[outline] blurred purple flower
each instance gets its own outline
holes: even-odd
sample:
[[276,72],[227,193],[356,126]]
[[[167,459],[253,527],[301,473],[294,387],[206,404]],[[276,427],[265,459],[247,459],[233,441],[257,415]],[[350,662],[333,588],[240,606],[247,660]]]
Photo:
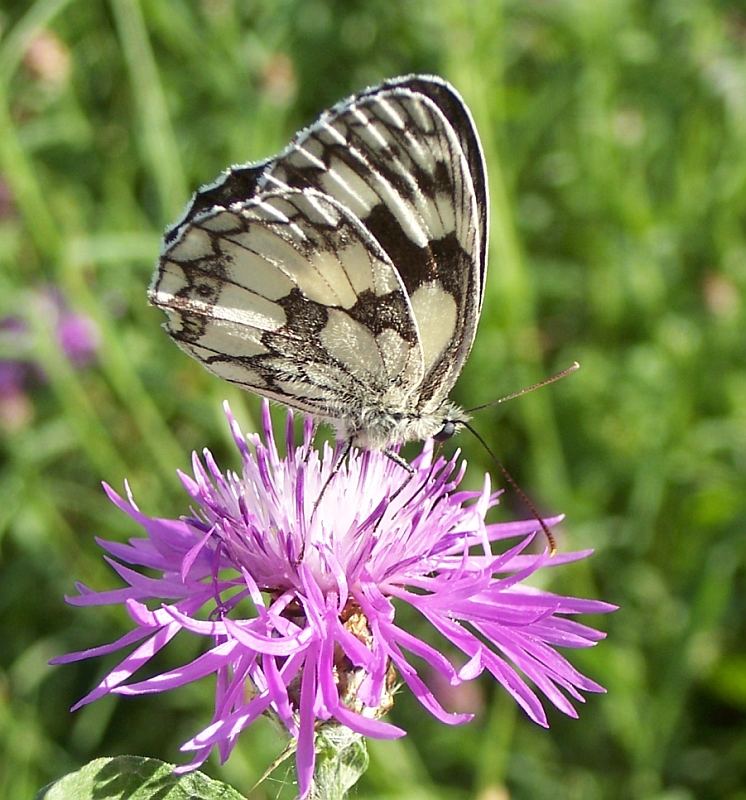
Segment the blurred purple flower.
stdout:
[[[110,693],[137,695],[175,688],[214,673],[218,681],[212,722],[181,747],[195,756],[180,772],[201,766],[214,746],[225,761],[243,732],[260,714],[270,714],[294,737],[300,798],[309,795],[314,770],[316,729],[325,723],[337,723],[365,736],[395,739],[406,732],[380,719],[392,706],[396,675],[436,719],[449,724],[466,723],[472,715],[446,713],[411,662],[413,655],[453,686],[489,670],[535,723],[549,724],[536,689],[567,716],[577,716],[570,700],[583,701],[582,692],[601,692],[603,688],[574,669],[556,647],[592,647],[604,634],[573,620],[567,615],[610,612],[615,607],[598,601],[559,596],[527,586],[524,581],[539,570],[587,557],[590,551],[551,556],[527,552],[538,527],[536,520],[486,524],[485,513],[499,502],[486,476],[482,492],[458,490],[466,465],[434,456],[429,442],[415,460],[410,480],[385,453],[353,450],[335,474],[340,449],[312,449],[313,425],[306,419],[302,445],[294,444],[291,415],[287,425],[287,457],[278,455],[266,402],[263,408],[264,441],[257,433],[245,438],[226,406],[232,433],[242,459],[242,475],[221,472],[209,451],[193,458],[194,477],[180,476],[196,507],[191,516],[178,519],[150,518],[106,486],[111,501],[143,527],[147,535],[124,544],[98,540],[126,587],[100,593],[78,584],[79,595],[67,600],[76,606],[124,604],[136,627],[115,642],[54,659],[59,664],[104,655],[140,642],[74,709]],[[181,630],[207,638],[207,651],[187,664],[138,682],[125,683]],[[461,650],[467,662],[458,670],[437,648],[395,623],[397,604],[408,603],[439,634],[445,648]]]
[[[86,316],[70,311],[60,291],[55,288],[47,287],[36,292],[32,301],[34,311],[44,315],[52,327],[58,345],[73,366],[79,368],[89,365],[94,359],[100,343],[100,338],[95,322]],[[0,402],[6,398],[12,399],[24,393],[30,380],[45,380],[43,367],[34,357],[34,338],[28,324],[22,317],[10,315],[0,319],[0,335],[3,351],[11,354],[13,358],[0,358]]]
[[32,410],[25,389],[28,366],[21,362],[6,360],[0,360],[0,429],[5,433],[19,430],[26,426],[32,417]]
[[17,316],[9,315],[4,317],[0,318],[0,336],[10,339],[14,337],[25,335],[27,334],[27,324]]
[[47,287],[39,293],[39,306],[42,311],[48,313],[53,326],[54,332],[58,344],[73,366],[82,367],[91,363],[94,359],[100,343],[98,329],[94,321],[87,316],[71,311],[60,290],[55,287]]
[[[5,432],[13,431],[23,428],[31,418],[31,407],[25,390],[29,376],[32,371],[30,364],[21,359],[0,358],[0,428]],[[4,350],[12,353],[17,343],[19,335],[25,331],[23,323],[17,317],[5,317],[0,320],[0,341]]]
[[22,362],[7,360],[0,360],[0,397],[14,395],[23,391],[24,383],[26,379],[27,365]]
[[452,683],[438,671],[433,669],[427,669],[427,683],[438,702],[446,709],[453,712],[467,712],[476,715],[482,711],[485,703],[484,693],[479,681],[471,680],[465,680],[456,684]]
[[89,364],[95,357],[99,344],[98,330],[94,322],[88,317],[72,313],[68,311],[62,311],[59,315],[56,326],[56,336],[60,346],[72,364],[79,367]]

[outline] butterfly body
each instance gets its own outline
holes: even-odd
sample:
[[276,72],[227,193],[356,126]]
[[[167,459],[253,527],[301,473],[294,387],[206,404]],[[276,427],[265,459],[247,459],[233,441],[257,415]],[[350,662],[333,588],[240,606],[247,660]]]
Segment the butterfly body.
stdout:
[[453,431],[466,416],[447,397],[471,348],[481,307],[486,266],[487,194],[482,152],[470,114],[454,89],[438,77],[411,76],[386,82],[339,103],[298,134],[280,155],[255,164],[235,167],[195,194],[182,220],[168,230],[149,298],[168,314],[167,331],[180,347],[222,378],[331,423],[339,437],[365,447],[382,448]]

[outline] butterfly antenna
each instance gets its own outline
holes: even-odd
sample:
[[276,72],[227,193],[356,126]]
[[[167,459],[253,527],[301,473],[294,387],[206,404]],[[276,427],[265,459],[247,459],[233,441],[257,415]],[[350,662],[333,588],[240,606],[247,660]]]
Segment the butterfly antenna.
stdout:
[[465,410],[470,413],[493,406],[498,405],[554,383],[578,370],[581,366],[576,360],[572,365],[538,382],[493,401]]
[[498,458],[478,431],[467,421],[460,421],[475,437],[479,441],[498,467],[505,479],[530,511],[540,526],[547,540],[550,550],[550,556],[554,556],[557,551],[556,539],[545,523],[539,513],[535,505],[517,483],[510,473]]

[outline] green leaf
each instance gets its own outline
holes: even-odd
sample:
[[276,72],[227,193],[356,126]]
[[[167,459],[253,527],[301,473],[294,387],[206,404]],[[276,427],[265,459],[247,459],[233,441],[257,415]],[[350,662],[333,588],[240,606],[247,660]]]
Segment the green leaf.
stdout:
[[174,765],[157,760],[135,756],[122,756],[114,758],[100,758],[89,763],[77,771],[69,774],[43,788],[34,800],[121,800],[126,797],[130,800],[210,800],[246,800],[243,796],[229,786],[197,772],[182,776],[173,775]]

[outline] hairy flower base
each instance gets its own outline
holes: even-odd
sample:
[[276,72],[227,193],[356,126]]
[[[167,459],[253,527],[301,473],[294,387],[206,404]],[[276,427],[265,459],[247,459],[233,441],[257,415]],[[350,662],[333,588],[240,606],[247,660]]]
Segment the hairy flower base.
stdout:
[[[221,472],[208,450],[193,459],[194,477],[180,476],[195,506],[191,516],[176,519],[152,518],[140,512],[129,493],[127,501],[105,486],[109,499],[143,528],[146,535],[123,544],[99,541],[126,588],[97,593],[79,584],[79,595],[67,600],[74,605],[125,604],[135,629],[113,643],[57,658],[54,663],[77,661],[138,644],[74,709],[110,693],[136,695],[173,689],[214,673],[218,682],[212,723],[181,747],[195,755],[183,772],[200,766],[214,747],[225,761],[242,733],[260,714],[271,714],[294,737],[300,797],[308,796],[313,778],[317,726],[331,720],[367,737],[395,738],[406,732],[380,718],[391,707],[394,674],[438,720],[450,724],[466,723],[472,716],[444,711],[409,659],[416,656],[453,686],[489,671],[537,724],[548,726],[537,690],[566,715],[577,716],[570,700],[583,701],[581,691],[600,692],[604,689],[574,669],[555,648],[591,647],[605,635],[567,617],[572,614],[607,612],[615,608],[602,602],[555,595],[526,586],[525,580],[538,570],[584,558],[590,551],[551,556],[527,552],[539,526],[535,520],[487,525],[484,515],[499,502],[486,476],[482,492],[458,491],[466,464],[434,457],[431,442],[414,461],[411,478],[384,453],[354,450],[340,467],[338,448],[313,449],[313,424],[306,420],[302,444],[294,444],[292,417],[287,417],[287,456],[278,454],[266,403],[263,410],[264,437],[242,434],[226,406],[226,412],[242,462],[242,473]],[[206,651],[187,665],[138,682],[127,682],[181,630],[207,639]],[[444,652],[463,653],[457,668],[442,651],[396,624],[396,606],[409,603],[438,634]]]

